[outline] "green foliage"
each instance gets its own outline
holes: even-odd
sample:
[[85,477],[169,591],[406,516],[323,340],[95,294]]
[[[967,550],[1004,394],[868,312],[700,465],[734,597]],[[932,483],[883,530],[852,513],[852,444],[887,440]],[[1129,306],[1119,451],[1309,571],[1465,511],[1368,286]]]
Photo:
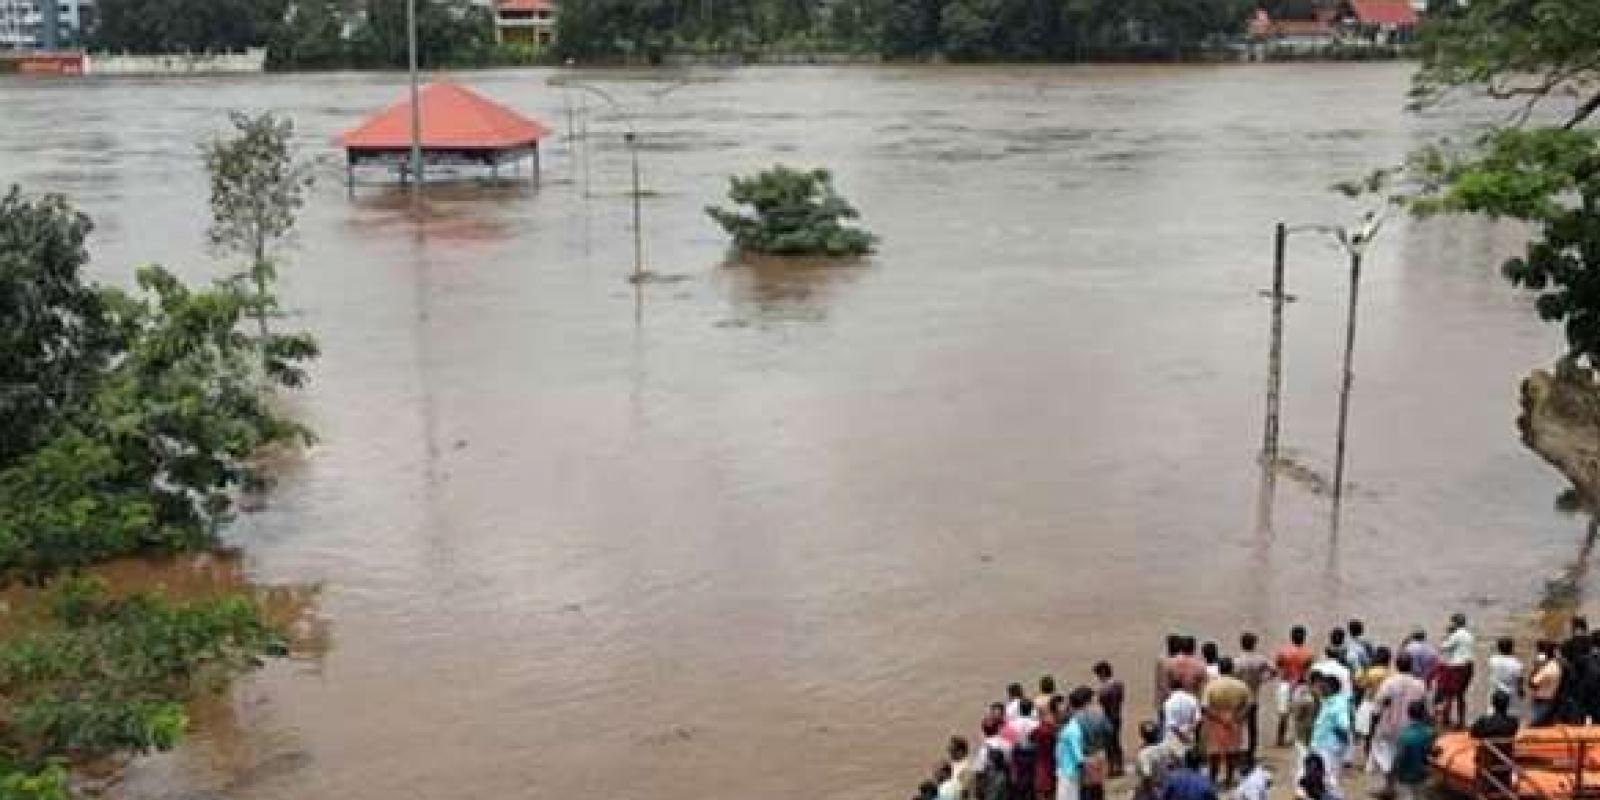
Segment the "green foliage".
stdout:
[[[418,60],[424,69],[451,66],[481,66],[492,62],[496,52],[493,12],[468,0],[417,0]],[[349,18],[354,31],[349,43],[353,66],[403,68],[407,63],[406,0],[365,0],[361,13]]]
[[[1503,269],[1510,282],[1535,294],[1540,318],[1563,326],[1571,358],[1600,366],[1600,133],[1592,123],[1600,99],[1600,5],[1589,0],[1477,0],[1469,5],[1450,7],[1425,29],[1422,39],[1423,66],[1414,84],[1413,99],[1419,107],[1443,102],[1453,94],[1470,93],[1512,105],[1511,121],[1494,127],[1465,149],[1436,144],[1413,155],[1409,174],[1421,189],[1411,203],[1417,213],[1469,213],[1516,219],[1530,224],[1535,232],[1523,255],[1507,262]],[[1563,112],[1541,107],[1560,97]],[[1564,99],[1578,97],[1575,108]]]
[[[82,278],[89,221],[56,196],[30,200],[13,188],[0,203],[0,372],[5,381],[0,407],[9,417],[0,442],[0,583],[20,577],[39,584],[55,573],[121,555],[211,547],[237,487],[256,480],[250,461],[268,443],[308,439],[309,433],[270,408],[265,390],[304,383],[304,362],[317,353],[305,335],[244,334],[239,327],[246,313],[261,306],[264,283],[249,291],[238,278],[196,291],[154,265],[140,270],[135,293],[91,285]],[[188,726],[184,703],[284,648],[247,597],[175,605],[149,595],[115,599],[93,582],[68,577],[48,594],[46,619],[13,624],[0,654],[0,800],[65,800],[70,795],[65,764],[119,754],[172,748]],[[253,121],[264,133],[241,149],[214,148],[218,193],[213,204],[234,214],[213,227],[213,240],[232,247],[285,233],[292,225],[300,185],[286,157],[288,127],[265,117]]]
[[0,202],[0,420],[0,464],[36,445],[42,429],[59,409],[84,397],[90,377],[105,364],[114,347],[114,333],[107,324],[105,303],[100,291],[82,281],[82,270],[88,259],[84,244],[92,225],[58,197],[29,202],[13,187]]
[[561,4],[556,41],[561,56],[579,58],[650,58],[672,50],[785,52],[796,41],[806,42],[813,51],[874,52],[890,58],[944,56],[969,60],[1020,59],[1065,59],[1157,51],[1167,54],[1187,52],[1214,38],[1239,35],[1254,4],[1247,0],[830,0],[747,0],[743,2],[704,2],[700,0],[566,0]]
[[738,206],[749,206],[749,214],[712,207],[707,208],[708,214],[733,236],[735,245],[742,250],[775,255],[861,255],[871,251],[876,237],[857,228],[844,227],[842,221],[858,219],[858,211],[834,191],[830,173],[822,169],[803,171],[778,166],[753,176],[732,178],[729,198]]
[[91,45],[97,49],[117,52],[162,53],[235,51],[266,44],[272,31],[280,25],[289,4],[286,0],[98,0]]
[[968,60],[973,60],[993,57],[1001,52],[1000,36],[1003,22],[1000,16],[1002,0],[953,0],[944,6],[940,20],[940,33],[945,51],[952,57]]
[[1424,28],[1421,40],[1423,65],[1415,83],[1415,98],[1422,102],[1436,101],[1453,89],[1478,92],[1496,99],[1536,102],[1574,90],[1589,98],[1593,91],[1583,91],[1600,73],[1600,4],[1587,0],[1475,0],[1452,13],[1440,15]]
[[235,134],[229,138],[215,138],[201,147],[210,182],[210,204],[212,221],[207,234],[212,245],[221,251],[248,259],[248,269],[239,277],[255,289],[249,303],[264,342],[268,334],[267,318],[277,311],[277,301],[270,288],[276,276],[272,248],[292,232],[311,180],[310,166],[295,160],[292,150],[294,127],[292,121],[267,112],[253,117],[234,111],[229,118]]
[[217,690],[232,676],[259,665],[262,656],[283,652],[282,638],[265,624],[255,604],[245,596],[177,604],[148,594],[116,599],[91,580],[69,579],[51,591],[49,619],[39,628],[0,644],[0,690],[11,725],[0,731],[0,750],[16,765],[44,766],[54,758],[91,759],[118,753],[169,749],[179,742],[189,722],[183,704],[198,693]]
[[69,800],[68,772],[59,762],[53,762],[37,769],[26,769],[0,763],[0,800]]
[[[9,361],[10,379],[21,385],[43,385],[70,371],[72,390],[56,392],[24,441],[32,446],[0,457],[0,578],[42,579],[56,570],[80,566],[119,555],[192,549],[212,544],[218,525],[227,519],[233,490],[257,479],[249,459],[268,443],[306,441],[310,434],[271,409],[262,384],[296,387],[305,382],[304,363],[317,354],[314,342],[304,334],[252,337],[239,331],[242,319],[255,300],[234,282],[194,291],[157,266],[140,270],[137,294],[82,284],[82,238],[88,224],[56,197],[30,201],[14,193],[0,208],[0,236],[9,231],[19,239],[60,244],[19,250],[23,257],[0,257],[0,294],[44,274],[63,285],[33,301],[29,311],[44,319],[67,319],[85,296],[95,297],[94,314],[79,320],[75,340],[96,342],[96,355],[67,370],[51,357],[76,358],[71,348],[35,344],[18,332],[19,352],[38,354],[36,358]],[[34,332],[49,343],[63,335],[47,324]]]
[[[99,0],[98,19],[91,42],[94,48],[117,52],[164,53],[238,50],[258,46],[268,47],[268,63],[275,68],[395,68],[407,65],[404,0],[140,0]],[[494,64],[497,55],[492,12],[468,0],[418,0],[419,60],[425,68]]]

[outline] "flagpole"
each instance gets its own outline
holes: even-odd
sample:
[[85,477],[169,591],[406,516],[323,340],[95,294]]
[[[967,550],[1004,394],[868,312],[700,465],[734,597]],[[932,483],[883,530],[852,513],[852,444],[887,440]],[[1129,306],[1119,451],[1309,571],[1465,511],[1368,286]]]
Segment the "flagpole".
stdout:
[[411,114],[411,135],[410,170],[413,181],[413,191],[418,193],[425,178],[422,153],[421,132],[422,124],[418,70],[417,33],[417,0],[407,0],[407,27]]

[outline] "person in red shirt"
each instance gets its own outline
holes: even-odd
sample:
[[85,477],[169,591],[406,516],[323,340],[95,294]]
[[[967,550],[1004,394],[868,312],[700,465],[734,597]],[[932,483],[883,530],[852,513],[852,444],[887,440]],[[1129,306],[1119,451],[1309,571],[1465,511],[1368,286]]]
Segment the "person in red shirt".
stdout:
[[1181,641],[1179,655],[1170,661],[1169,669],[1173,678],[1187,691],[1198,696],[1209,676],[1206,662],[1196,655],[1197,643],[1195,637],[1185,636]]
[[1279,747],[1285,747],[1289,720],[1289,700],[1293,687],[1305,681],[1311,665],[1315,659],[1315,653],[1306,646],[1307,632],[1305,627],[1297,625],[1292,628],[1289,643],[1279,648],[1274,657],[1274,666],[1279,680],[1277,694],[1278,723],[1276,740]]
[[1047,708],[1037,710],[1039,722],[1030,735],[1034,748],[1034,766],[1035,772],[1033,784],[1035,796],[1038,800],[1055,800],[1056,786],[1056,774],[1055,751],[1063,714],[1063,699],[1059,694],[1050,698]]

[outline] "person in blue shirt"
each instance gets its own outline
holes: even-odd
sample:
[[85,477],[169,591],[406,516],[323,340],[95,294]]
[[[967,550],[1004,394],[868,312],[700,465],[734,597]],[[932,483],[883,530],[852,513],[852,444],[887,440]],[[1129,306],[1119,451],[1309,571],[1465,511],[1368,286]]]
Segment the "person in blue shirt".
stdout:
[[1390,777],[1391,783],[1395,790],[1387,793],[1388,798],[1398,796],[1406,800],[1418,800],[1423,794],[1422,790],[1428,778],[1430,761],[1437,734],[1429,722],[1429,711],[1425,701],[1419,700],[1411,702],[1407,708],[1409,723],[1399,736],[1393,770]]
[[1338,792],[1339,774],[1344,763],[1346,751],[1351,741],[1351,720],[1350,695],[1344,691],[1340,680],[1336,676],[1317,674],[1314,685],[1322,699],[1313,727],[1310,745],[1312,752],[1318,754],[1326,767],[1328,788]]
[[1068,698],[1070,720],[1061,730],[1057,740],[1055,752],[1057,777],[1056,800],[1081,800],[1083,766],[1085,759],[1084,732],[1081,713],[1093,698],[1093,690],[1083,686],[1071,692]]
[[1217,800],[1217,792],[1215,786],[1202,770],[1202,758],[1197,751],[1191,750],[1186,753],[1183,767],[1168,773],[1161,789],[1160,800]]

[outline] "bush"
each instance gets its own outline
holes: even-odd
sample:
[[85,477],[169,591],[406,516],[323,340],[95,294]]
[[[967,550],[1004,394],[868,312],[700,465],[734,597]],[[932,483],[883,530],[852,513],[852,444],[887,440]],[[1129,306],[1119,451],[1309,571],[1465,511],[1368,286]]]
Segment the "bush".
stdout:
[[5,384],[40,388],[17,403],[0,402],[18,423],[0,441],[0,582],[17,577],[39,582],[57,570],[131,554],[196,549],[212,545],[218,526],[228,518],[232,491],[257,479],[249,461],[265,444],[309,440],[309,432],[273,411],[266,396],[272,386],[299,386],[306,380],[302,365],[317,352],[308,336],[266,333],[253,337],[239,331],[244,315],[255,306],[250,289],[231,282],[195,291],[156,266],[140,270],[138,294],[88,284],[81,276],[88,222],[55,197],[29,201],[13,190],[0,205],[0,243],[17,245],[0,251],[0,310],[13,309],[0,324],[0,375]]
[[[258,665],[261,656],[283,652],[282,638],[265,624],[254,601],[243,596],[176,604],[150,594],[114,599],[95,581],[68,578],[48,593],[46,618],[37,629],[0,644],[0,694],[6,699],[11,724],[0,733],[0,752],[23,770],[48,766],[53,758],[92,759],[119,753],[170,749],[177,744],[189,723],[183,704],[199,693],[220,688],[234,675]],[[0,769],[0,787],[8,780]],[[0,788],[0,800],[9,796]]]
[[751,213],[708,206],[707,213],[733,237],[734,243],[740,250],[773,255],[820,255],[841,256],[862,255],[872,251],[877,238],[863,230],[846,226],[841,222],[860,218],[857,210],[834,191],[830,172],[823,169],[799,171],[781,165],[752,176],[732,178],[729,197],[736,205],[749,207]]

